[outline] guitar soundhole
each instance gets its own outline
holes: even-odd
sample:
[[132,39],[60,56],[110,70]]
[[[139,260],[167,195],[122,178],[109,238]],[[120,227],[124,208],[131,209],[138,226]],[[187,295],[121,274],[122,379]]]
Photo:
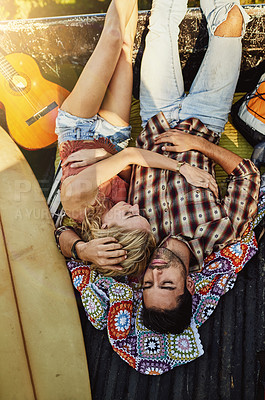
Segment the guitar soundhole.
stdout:
[[28,77],[24,74],[16,74],[18,75],[14,75],[9,81],[9,87],[12,91],[12,94],[17,95],[25,95],[30,89],[30,81]]

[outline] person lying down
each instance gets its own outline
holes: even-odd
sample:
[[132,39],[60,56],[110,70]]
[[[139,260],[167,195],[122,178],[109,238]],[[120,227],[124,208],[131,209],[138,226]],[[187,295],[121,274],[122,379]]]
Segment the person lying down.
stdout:
[[[132,52],[138,15],[137,2],[129,0],[113,0],[109,6],[100,40],[71,93],[61,106],[56,123],[56,129],[63,171],[61,189],[61,200],[66,213],[79,224],[84,240],[90,242],[90,254],[93,255],[92,246],[107,244],[109,249],[113,247],[117,250],[122,247],[117,253],[118,259],[112,256],[106,265],[102,265],[102,260],[90,258],[92,267],[107,275],[126,275],[141,276],[155,247],[155,241],[149,221],[141,215],[144,211],[135,202],[127,203],[131,165],[182,174],[189,183],[199,187],[208,187],[217,193],[217,185],[214,179],[209,173],[187,163],[181,163],[174,158],[145,149],[126,147],[130,139],[131,129],[129,122],[132,88]],[[99,241],[91,242],[92,238]],[[118,268],[115,264],[122,265]]]
[[[186,1],[173,0],[170,6],[166,0],[157,0],[152,10],[141,69],[140,104],[143,129],[137,140],[136,148],[124,148],[130,137],[129,116],[132,82],[128,78],[131,74],[131,52],[137,17],[136,3],[113,0],[109,8],[100,40],[71,94],[62,105],[57,121],[58,138],[64,171],[61,192],[63,206],[67,214],[83,226],[83,242],[73,230],[60,232],[59,242],[64,255],[90,262],[100,272],[113,276],[133,274],[141,280],[143,295],[143,323],[152,331],[163,333],[179,333],[189,326],[192,313],[192,297],[195,292],[195,284],[189,273],[202,271],[204,258],[217,251],[240,240],[257,212],[260,179],[259,172],[252,162],[217,145],[227,120],[240,69],[241,53],[241,38],[249,18],[238,2],[216,4],[209,0],[203,2],[202,7],[208,24],[209,42],[206,54],[188,95],[185,95],[179,58],[171,44],[173,36],[176,44],[180,25],[187,8]],[[122,244],[122,239],[117,243],[112,230],[113,226],[124,236],[134,231],[137,238],[145,232],[146,236],[142,246],[134,242],[136,252],[140,249],[138,261],[130,262],[131,249]],[[224,198],[220,198],[214,171],[214,164],[219,164],[228,175],[228,189]],[[92,236],[98,229],[106,238]],[[144,260],[137,271],[133,268],[139,260]],[[129,263],[127,269],[122,268],[125,260]],[[116,35],[108,35],[109,30],[116,31]],[[130,182],[127,176],[131,164]],[[222,59],[216,55],[222,51]],[[106,72],[105,64],[111,66]],[[140,215],[144,211],[147,219]]]

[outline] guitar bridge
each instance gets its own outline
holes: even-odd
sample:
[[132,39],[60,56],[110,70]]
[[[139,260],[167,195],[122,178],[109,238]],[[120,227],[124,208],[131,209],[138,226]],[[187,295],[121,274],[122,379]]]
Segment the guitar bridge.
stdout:
[[29,127],[31,125],[54,109],[59,105],[54,101],[49,105],[45,107],[41,110],[32,116],[32,117],[25,121]]

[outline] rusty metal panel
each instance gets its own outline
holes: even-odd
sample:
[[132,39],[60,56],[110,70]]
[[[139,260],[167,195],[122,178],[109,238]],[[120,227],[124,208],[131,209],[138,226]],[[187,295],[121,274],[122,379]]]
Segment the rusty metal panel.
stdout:
[[[104,14],[97,15],[88,15],[9,21],[0,22],[0,29],[1,49],[6,53],[13,53],[22,52],[30,55],[37,60],[39,66],[44,76],[53,81],[71,90],[75,82],[86,62],[92,54],[101,32],[104,20]],[[207,47],[208,37],[205,21],[199,8],[191,8],[187,13],[181,25],[179,44],[180,54],[186,88],[189,87],[198,69]],[[265,35],[265,5],[256,5],[254,6],[245,6],[246,10],[252,17],[252,21],[248,24],[247,31],[243,41],[243,56],[241,69],[242,74],[239,84],[239,89],[243,91],[249,80],[253,81],[253,70],[257,70],[264,61]],[[139,18],[133,56],[136,61],[135,84],[137,88],[139,81],[139,64],[143,48],[143,37],[148,21],[148,11],[139,12]]]

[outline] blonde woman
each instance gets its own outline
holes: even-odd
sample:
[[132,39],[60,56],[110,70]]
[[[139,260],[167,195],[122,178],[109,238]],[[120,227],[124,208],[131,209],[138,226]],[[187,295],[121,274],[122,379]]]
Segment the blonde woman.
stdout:
[[[58,114],[56,131],[58,135],[63,172],[61,191],[61,200],[66,213],[81,225],[86,247],[86,257],[79,257],[91,262],[94,267],[108,274],[141,275],[155,244],[149,223],[141,214],[138,206],[126,203],[128,184],[131,164],[137,164],[144,167],[167,169],[183,175],[188,181],[196,186],[216,187],[214,179],[206,172],[187,164],[179,163],[173,159],[154,152],[130,147],[126,148],[130,138],[130,130],[129,122],[132,88],[132,52],[138,15],[137,2],[133,0],[112,0],[107,13],[102,33],[94,52],[88,61],[72,92],[63,104]],[[76,240],[74,232],[70,232],[72,248]],[[67,256],[71,255],[67,249],[62,245],[62,251]],[[81,249],[82,243],[75,244]]]

